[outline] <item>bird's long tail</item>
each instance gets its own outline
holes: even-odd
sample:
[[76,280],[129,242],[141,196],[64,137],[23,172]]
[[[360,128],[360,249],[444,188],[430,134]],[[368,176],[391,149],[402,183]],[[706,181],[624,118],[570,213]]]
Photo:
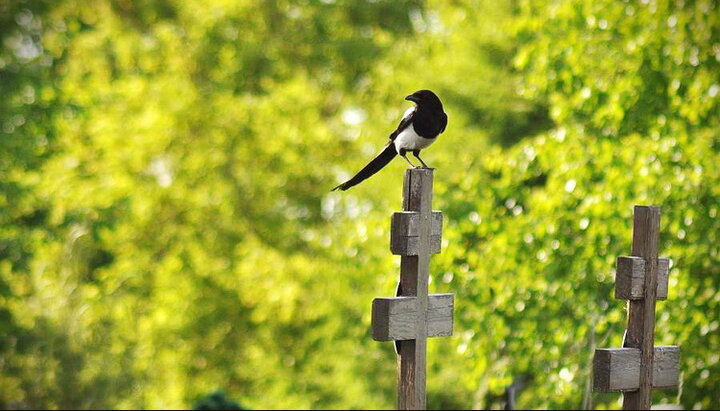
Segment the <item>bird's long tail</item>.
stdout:
[[381,152],[353,177],[349,180],[335,187],[332,191],[339,190],[337,189],[344,191],[358,184],[376,173],[391,161],[397,154],[395,147],[392,141]]

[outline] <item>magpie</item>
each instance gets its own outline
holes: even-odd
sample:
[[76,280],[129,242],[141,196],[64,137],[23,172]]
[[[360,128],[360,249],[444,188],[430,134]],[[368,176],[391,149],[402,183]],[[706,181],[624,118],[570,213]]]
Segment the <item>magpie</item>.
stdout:
[[424,167],[428,167],[419,155],[421,150],[426,148],[434,142],[439,134],[445,130],[447,123],[447,116],[443,109],[443,105],[435,93],[429,90],[419,90],[404,98],[417,104],[408,109],[397,127],[389,136],[390,140],[382,151],[353,177],[347,181],[335,187],[332,191],[339,190],[344,191],[358,184],[376,173],[386,165],[399,153],[412,167],[416,167],[406,156],[407,152],[412,152]]

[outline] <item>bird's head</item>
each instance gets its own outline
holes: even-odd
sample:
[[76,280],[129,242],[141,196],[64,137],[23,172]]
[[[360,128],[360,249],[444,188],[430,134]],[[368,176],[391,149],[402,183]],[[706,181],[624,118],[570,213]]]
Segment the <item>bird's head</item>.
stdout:
[[408,100],[414,102],[419,106],[425,106],[431,108],[436,108],[442,111],[442,104],[440,100],[437,95],[433,92],[429,90],[419,90],[405,97],[405,100]]

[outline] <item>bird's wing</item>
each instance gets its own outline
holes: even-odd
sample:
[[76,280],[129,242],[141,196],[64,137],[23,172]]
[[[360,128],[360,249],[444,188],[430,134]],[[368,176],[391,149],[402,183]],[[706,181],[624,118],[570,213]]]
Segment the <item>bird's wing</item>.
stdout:
[[386,165],[398,154],[393,143],[396,137],[405,129],[412,124],[413,119],[418,106],[413,106],[406,111],[396,130],[391,133],[389,137],[391,141],[387,144],[381,152],[353,177],[349,180],[333,188],[332,191],[339,190],[344,191],[358,184],[376,173]]
[[444,132],[448,122],[448,118],[446,114],[443,111],[441,118],[441,124],[440,133]]
[[394,140],[401,132],[411,124],[417,110],[417,106],[413,106],[406,110],[403,117],[395,131],[394,131],[389,135],[390,140]]

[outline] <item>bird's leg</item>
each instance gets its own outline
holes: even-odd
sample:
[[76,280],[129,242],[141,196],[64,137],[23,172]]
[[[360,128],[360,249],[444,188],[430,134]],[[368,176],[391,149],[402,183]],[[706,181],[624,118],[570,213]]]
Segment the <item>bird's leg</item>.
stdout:
[[401,149],[400,148],[399,153],[413,168],[418,168],[413,164],[412,164],[408,158],[406,156],[406,151],[405,149]]
[[414,149],[413,154],[422,164],[424,168],[429,168],[419,156],[420,150],[415,150]]

